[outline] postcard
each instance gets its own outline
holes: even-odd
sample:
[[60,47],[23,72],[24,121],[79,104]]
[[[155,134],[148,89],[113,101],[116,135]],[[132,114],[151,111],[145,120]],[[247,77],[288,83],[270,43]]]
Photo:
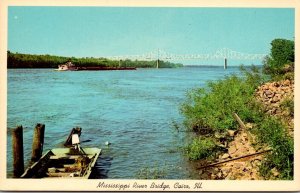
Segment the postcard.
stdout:
[[299,119],[299,98],[297,94],[299,77],[298,59],[299,53],[299,2],[293,1],[214,1],[104,1],[100,0],[84,1],[27,1],[5,0],[0,2],[1,44],[1,139],[0,189],[4,191],[294,191],[300,190],[299,164]]

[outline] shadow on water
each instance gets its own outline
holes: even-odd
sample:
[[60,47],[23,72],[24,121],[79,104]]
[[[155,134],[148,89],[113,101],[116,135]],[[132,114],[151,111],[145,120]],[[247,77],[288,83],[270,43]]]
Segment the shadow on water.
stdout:
[[91,174],[90,179],[107,179],[108,177],[109,170],[111,166],[113,158],[114,157],[108,156],[110,155],[105,155],[101,154],[97,160],[97,161],[93,169]]

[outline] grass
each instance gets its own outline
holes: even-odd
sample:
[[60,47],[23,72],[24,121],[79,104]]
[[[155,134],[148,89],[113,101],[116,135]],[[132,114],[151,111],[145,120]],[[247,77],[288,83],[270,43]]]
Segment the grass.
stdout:
[[210,153],[214,152],[215,148],[217,147],[214,141],[210,138],[203,138],[197,137],[192,141],[193,142],[186,147],[186,152],[188,155],[189,159],[194,160],[198,160],[203,158],[207,158],[211,156],[212,154]]
[[283,101],[282,102],[280,105],[284,108],[287,109],[288,112],[290,116],[294,116],[294,100],[290,98],[288,98]]
[[[232,113],[237,113],[244,122],[249,123],[253,123],[254,127],[252,131],[257,137],[257,143],[261,146],[268,146],[272,148],[272,152],[263,163],[260,169],[261,174],[267,179],[271,179],[271,169],[276,168],[280,173],[278,179],[293,179],[293,159],[294,155],[293,148],[293,141],[287,135],[285,125],[279,120],[264,113],[262,106],[254,98],[254,94],[257,87],[267,80],[265,76],[259,72],[257,68],[254,67],[249,70],[242,68],[243,76],[239,77],[233,75],[226,77],[222,80],[208,82],[206,87],[195,89],[189,92],[186,100],[181,107],[181,111],[185,118],[184,122],[187,128],[194,131],[199,135],[186,147],[187,156],[192,160],[196,160],[211,157],[209,156],[217,155],[220,150],[218,147],[221,143],[220,139],[215,136],[218,135],[225,136],[221,139],[229,141],[232,139],[227,135],[228,129],[238,129],[238,124],[233,118]],[[293,112],[293,102],[288,101],[283,104]]]

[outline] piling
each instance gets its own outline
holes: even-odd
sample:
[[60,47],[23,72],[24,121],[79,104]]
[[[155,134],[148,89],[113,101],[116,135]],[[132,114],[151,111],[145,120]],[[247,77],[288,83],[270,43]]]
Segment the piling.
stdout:
[[43,124],[38,123],[35,128],[34,131],[32,147],[32,154],[31,161],[34,162],[38,161],[41,158],[43,150],[44,139],[45,125]]
[[12,134],[12,139],[13,157],[13,176],[16,178],[20,177],[24,172],[24,159],[23,140],[23,127],[21,126],[16,127],[18,128],[13,129]]
[[157,70],[159,67],[159,60],[158,58],[156,65]]

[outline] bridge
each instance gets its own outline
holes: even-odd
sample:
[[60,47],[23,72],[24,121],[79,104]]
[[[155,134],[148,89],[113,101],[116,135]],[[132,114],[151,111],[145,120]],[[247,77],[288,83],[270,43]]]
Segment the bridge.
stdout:
[[164,60],[168,61],[173,60],[211,60],[220,59],[224,60],[224,68],[227,68],[227,61],[228,59],[233,60],[261,60],[268,54],[241,53],[243,52],[241,52],[235,51],[228,48],[223,48],[218,50],[213,53],[205,54],[174,54],[158,49],[157,51],[153,51],[148,53],[137,55],[131,55],[115,56],[111,56],[105,57],[114,60],[118,60],[120,61],[128,59],[131,60],[144,60],[148,61],[155,60],[157,61],[157,67],[158,69],[159,60]]

